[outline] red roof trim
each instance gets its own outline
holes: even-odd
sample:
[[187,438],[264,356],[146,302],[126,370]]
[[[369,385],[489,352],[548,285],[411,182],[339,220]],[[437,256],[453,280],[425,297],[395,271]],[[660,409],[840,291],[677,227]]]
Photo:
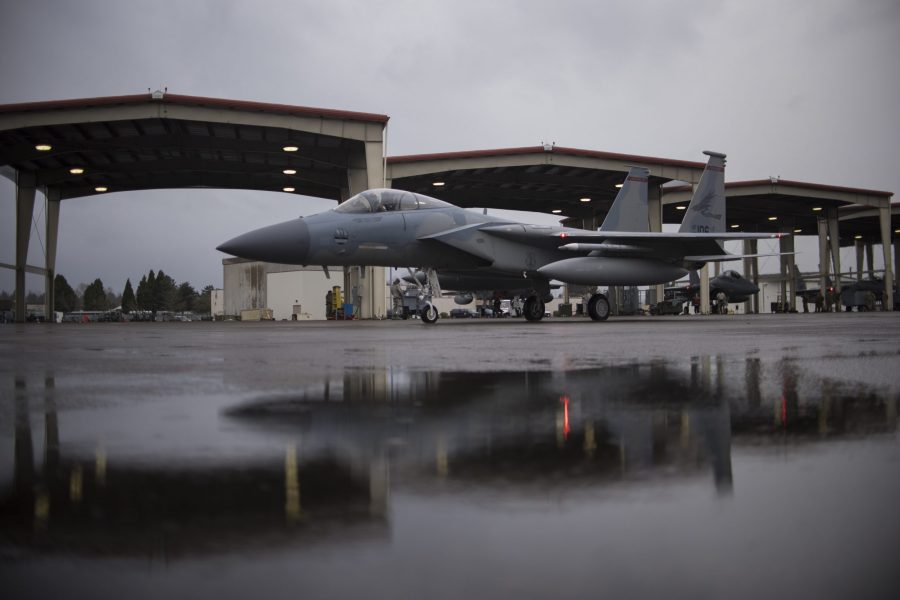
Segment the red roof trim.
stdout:
[[543,146],[451,152],[387,157],[388,164],[460,159],[524,155],[531,154],[558,154],[642,163],[655,163],[672,166],[702,169],[706,163],[653,157],[588,150],[555,146],[551,152],[546,152]]
[[769,179],[759,180],[732,182],[726,183],[724,187],[729,188],[748,186],[769,185],[811,189],[812,190],[832,191],[888,197],[893,196],[892,192],[821,184],[801,182],[781,179],[774,183]]
[[0,105],[0,113],[11,113],[124,105],[161,103],[194,106],[205,106],[238,110],[330,118],[383,123],[387,123],[389,119],[387,115],[290,105],[192,96],[166,93],[162,99],[154,100],[147,94],[102,97],[34,102]]

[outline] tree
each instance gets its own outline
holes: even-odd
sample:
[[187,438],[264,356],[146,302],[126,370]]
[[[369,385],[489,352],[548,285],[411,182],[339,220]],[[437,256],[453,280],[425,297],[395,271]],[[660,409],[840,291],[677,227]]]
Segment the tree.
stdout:
[[108,309],[107,298],[102,282],[99,278],[86,287],[84,294],[84,310],[104,310]]
[[68,283],[66,279],[60,274],[56,274],[54,280],[54,310],[68,313],[78,309],[78,298],[75,292]]
[[155,292],[156,286],[156,275],[151,268],[147,276],[147,281],[146,304],[141,307],[146,310],[150,310],[154,312],[159,308],[156,304],[156,296]]
[[137,302],[129,277],[126,281],[124,290],[122,294],[122,299],[121,304],[123,313],[128,314],[137,308]]
[[194,312],[201,314],[211,314],[211,295],[214,288],[212,285],[206,285],[197,296],[194,305]]
[[147,280],[147,276],[143,275],[137,287],[136,300],[137,307],[141,310],[150,310],[152,302],[152,294]]
[[183,282],[178,287],[176,291],[174,309],[177,311],[193,311],[197,300],[197,291],[191,286],[189,282]]
[[177,287],[175,281],[161,270],[156,275],[154,287],[154,303],[157,310],[165,310],[170,311],[174,309],[176,298]]

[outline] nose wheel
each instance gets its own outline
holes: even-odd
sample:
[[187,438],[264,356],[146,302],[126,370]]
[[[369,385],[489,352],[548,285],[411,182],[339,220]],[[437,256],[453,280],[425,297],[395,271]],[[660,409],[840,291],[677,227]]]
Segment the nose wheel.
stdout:
[[595,294],[589,299],[587,307],[588,314],[593,321],[604,321],[608,319],[610,312],[610,307],[609,302],[605,295],[601,294]]
[[426,306],[422,309],[421,314],[422,321],[427,324],[433,324],[437,322],[439,318],[439,313],[437,309],[433,304],[429,302]]

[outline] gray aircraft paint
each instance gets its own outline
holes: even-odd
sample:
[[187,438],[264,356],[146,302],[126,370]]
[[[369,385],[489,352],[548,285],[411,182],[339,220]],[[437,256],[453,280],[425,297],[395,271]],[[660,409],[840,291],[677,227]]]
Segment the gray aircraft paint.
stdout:
[[[472,212],[433,198],[401,190],[368,190],[343,203],[333,210],[252,231],[218,246],[220,251],[255,260],[305,265],[417,267],[458,272],[487,281],[499,277],[527,281],[535,295],[547,297],[551,280],[590,285],[657,284],[676,279],[708,262],[738,258],[724,252],[719,239],[757,239],[777,237],[771,234],[724,233],[724,154],[706,152],[710,158],[679,233],[611,230],[589,231],[558,226],[529,225]],[[646,203],[646,181],[626,181],[617,199],[634,198]],[[618,206],[615,214],[620,223],[636,224],[640,207],[633,210]]]

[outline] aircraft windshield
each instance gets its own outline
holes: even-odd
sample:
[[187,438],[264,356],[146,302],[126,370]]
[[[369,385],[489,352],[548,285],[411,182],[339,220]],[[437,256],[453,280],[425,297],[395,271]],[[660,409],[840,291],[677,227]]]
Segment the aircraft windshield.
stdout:
[[740,279],[741,275],[735,271],[731,270],[727,270],[722,273],[723,276],[735,279]]
[[373,189],[358,194],[342,203],[333,210],[343,213],[368,213],[415,210],[442,208],[451,206],[445,202],[426,196],[402,190],[384,189]]

